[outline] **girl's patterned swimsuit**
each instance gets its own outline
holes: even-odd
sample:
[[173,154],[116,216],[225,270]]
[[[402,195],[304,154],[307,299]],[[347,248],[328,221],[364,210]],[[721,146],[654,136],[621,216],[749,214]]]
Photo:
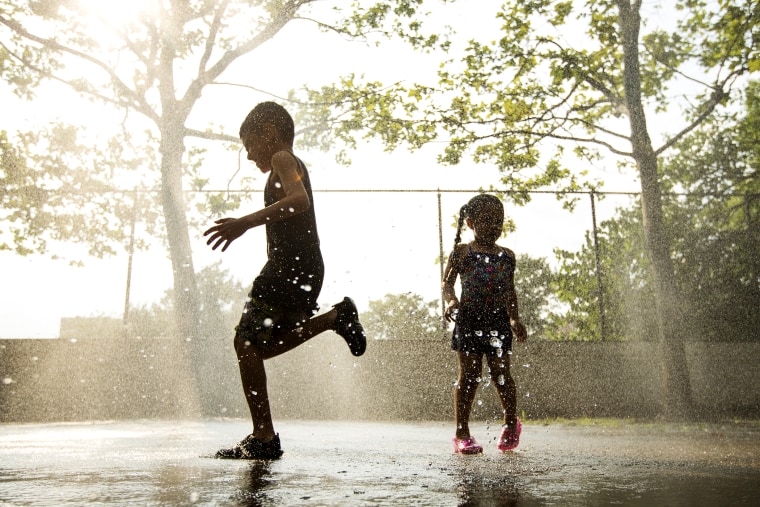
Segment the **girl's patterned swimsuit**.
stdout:
[[514,276],[515,264],[514,259],[502,248],[498,253],[490,254],[472,251],[472,246],[468,246],[467,253],[460,265],[459,275],[462,287],[461,306],[452,337],[452,349],[465,352],[498,353],[511,349],[512,336],[507,305],[506,292]]

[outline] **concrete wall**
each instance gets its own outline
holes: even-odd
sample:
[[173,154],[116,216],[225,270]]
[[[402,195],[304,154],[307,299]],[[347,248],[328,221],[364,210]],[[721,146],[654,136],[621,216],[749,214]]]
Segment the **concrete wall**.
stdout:
[[[63,421],[138,418],[248,417],[230,339],[210,339],[196,344],[164,339],[114,339],[90,340],[0,340],[0,421]],[[342,339],[328,333],[266,364],[274,418],[394,420],[453,420],[452,393],[457,373],[456,358],[446,341],[372,341],[362,358],[351,357]],[[511,370],[518,386],[518,410],[529,418],[560,417],[652,417],[659,413],[662,399],[661,370],[657,346],[644,343],[593,343],[537,341],[515,345]],[[760,417],[760,343],[694,343],[686,345],[695,402],[703,417]],[[497,418],[501,412],[494,388],[482,385],[472,413],[475,420]]]

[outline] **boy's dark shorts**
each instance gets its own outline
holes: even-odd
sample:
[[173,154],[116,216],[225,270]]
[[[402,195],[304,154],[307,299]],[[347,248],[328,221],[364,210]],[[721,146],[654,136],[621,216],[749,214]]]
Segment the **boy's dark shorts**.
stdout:
[[316,313],[318,309],[317,299],[322,287],[324,275],[324,266],[320,251],[300,252],[296,255],[283,256],[277,259],[269,259],[261,272],[254,281],[238,325],[236,329],[236,337],[253,344],[265,351],[277,344],[278,333],[290,331],[299,327]]

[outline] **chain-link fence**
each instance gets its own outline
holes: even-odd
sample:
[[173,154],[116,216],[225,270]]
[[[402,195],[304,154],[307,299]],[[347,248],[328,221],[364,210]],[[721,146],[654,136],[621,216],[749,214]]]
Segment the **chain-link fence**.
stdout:
[[[417,189],[411,190],[315,189],[315,204],[322,247],[326,265],[326,278],[320,300],[324,307],[349,294],[363,310],[370,301],[381,299],[386,295],[417,294],[427,301],[440,301],[441,259],[445,259],[453,246],[456,220],[460,207],[480,190],[474,189]],[[7,279],[12,280],[5,292],[1,337],[59,337],[60,318],[90,316],[123,319],[131,305],[148,305],[161,299],[172,285],[172,271],[165,242],[154,240],[150,249],[124,252],[107,259],[90,259],[80,267],[72,267],[61,261],[46,262],[34,257],[18,257],[3,253]],[[551,191],[529,192],[530,200],[522,206],[512,205],[508,191],[504,191],[507,218],[513,222],[515,229],[499,241],[520,255],[543,258],[555,269],[560,265],[554,253],[556,249],[574,252],[590,244],[596,247],[597,230],[602,222],[638,206],[637,192],[582,192],[561,194]],[[214,221],[210,217],[205,224],[201,218],[190,233],[196,271],[216,263],[245,285],[249,284],[266,260],[264,228],[250,231],[222,254],[207,247],[201,232]],[[262,199],[261,191],[207,191],[240,198],[240,208],[230,215],[236,216],[260,208]],[[604,278],[598,268],[599,252],[596,248],[596,267],[587,275],[594,279],[601,296]],[[596,301],[602,321],[599,338],[604,339],[605,299],[599,296]],[[133,230],[136,236],[145,237],[147,228],[138,222]],[[188,193],[188,200],[202,200],[206,196]],[[564,205],[569,199],[575,202],[570,210]],[[469,232],[464,231],[463,241],[467,241]]]

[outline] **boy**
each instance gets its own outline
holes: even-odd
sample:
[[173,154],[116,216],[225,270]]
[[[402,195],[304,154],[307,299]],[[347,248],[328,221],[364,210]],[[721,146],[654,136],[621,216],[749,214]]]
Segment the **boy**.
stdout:
[[217,451],[216,458],[249,459],[277,459],[282,453],[279,437],[274,430],[268,397],[264,361],[294,348],[324,331],[332,330],[344,338],[354,356],[361,356],[366,348],[366,337],[354,302],[347,297],[328,312],[314,316],[319,307],[316,302],[322,287],[324,268],[317,230],[310,180],[305,165],[293,154],[294,124],[291,116],[283,107],[273,102],[265,102],[257,105],[248,115],[241,126],[239,135],[250,160],[264,173],[269,173],[264,192],[265,208],[240,218],[223,218],[215,221],[216,225],[203,232],[214,250],[221,246],[223,253],[233,241],[252,228],[266,225],[268,261],[254,281],[234,338],[242,382],[253,424],[253,432],[234,447]]

